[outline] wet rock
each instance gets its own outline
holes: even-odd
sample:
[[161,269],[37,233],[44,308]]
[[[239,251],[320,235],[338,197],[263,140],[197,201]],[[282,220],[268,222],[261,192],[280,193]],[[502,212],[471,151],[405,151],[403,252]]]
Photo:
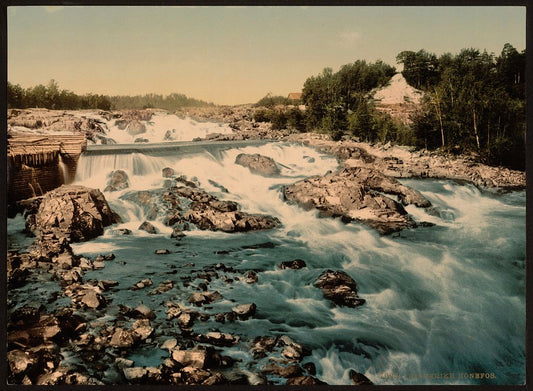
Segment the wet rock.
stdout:
[[279,336],[276,346],[283,347],[283,349],[281,352],[281,356],[290,361],[301,361],[303,357],[310,354],[310,350],[301,345],[293,341],[290,337],[284,335],[280,337]]
[[291,261],[286,261],[282,262],[279,266],[280,269],[300,269],[304,267],[306,267],[306,262],[300,259],[296,259]]
[[286,384],[287,385],[307,385],[305,386],[312,385],[325,385],[326,383],[321,381],[318,379],[312,376],[300,376],[302,377],[297,377],[289,378]]
[[222,299],[222,295],[218,292],[214,291],[216,292],[196,292],[191,294],[188,299],[189,303],[193,304],[197,306],[200,306],[204,304],[208,304],[218,300]]
[[156,249],[154,253],[158,255],[163,255],[172,253],[169,251],[171,250],[165,249]]
[[17,376],[27,372],[34,366],[38,363],[38,357],[29,353],[30,352],[23,350],[18,349],[7,352],[7,359],[12,376],[13,375]]
[[137,306],[134,311],[134,317],[140,319],[148,319],[152,320],[156,318],[155,314],[150,308],[145,305],[140,304],[142,305]]
[[422,195],[415,190],[402,185],[397,181],[371,169],[360,167],[352,167],[344,169],[337,173],[330,173],[322,177],[311,177],[284,188],[285,199],[290,202],[294,202],[307,209],[317,208],[323,216],[340,217],[346,222],[357,220],[377,230],[382,234],[389,234],[406,228],[415,227],[416,223],[411,219],[401,204],[382,194],[384,192],[398,196],[404,202],[426,207],[431,205]]
[[223,346],[227,347],[232,346],[239,342],[239,337],[227,333],[215,332],[209,332],[204,335],[197,335],[196,340],[203,343],[206,343],[217,346]]
[[190,366],[186,366],[188,367],[182,368],[180,372],[185,383],[189,385],[195,385],[202,384],[202,382],[208,379],[212,375],[209,371],[194,367]]
[[123,372],[125,379],[131,382],[139,382],[148,374],[148,370],[146,368],[142,367],[125,367],[127,368],[123,368]]
[[157,228],[154,225],[147,221],[144,221],[138,228],[139,230],[143,230],[151,234],[157,234],[158,232]]
[[125,189],[129,187],[128,177],[125,171],[121,170],[116,170],[111,173],[106,187],[103,192],[108,192],[117,191]]
[[136,138],[134,141],[134,143],[148,143],[149,141],[149,139],[143,138]]
[[120,235],[131,235],[132,231],[129,229],[125,228],[121,228],[113,231],[115,234]]
[[171,351],[177,346],[177,340],[174,338],[173,338],[165,341],[160,347],[161,349],[165,349]]
[[267,353],[272,352],[276,346],[278,340],[276,337],[264,336],[256,337],[252,342],[250,350],[252,354],[255,359],[266,357]]
[[244,281],[249,284],[253,284],[257,282],[258,280],[258,276],[256,272],[252,271],[248,271],[245,275],[246,280]]
[[168,291],[173,288],[174,285],[172,281],[168,280],[166,280],[158,285],[156,288],[148,293],[150,295],[154,295],[163,293]]
[[121,357],[117,357],[115,360],[115,365],[118,369],[122,370],[125,368],[129,368],[133,367],[135,361]]
[[312,362],[307,362],[309,363],[304,363],[302,366],[307,372],[310,375],[316,375],[316,367],[314,363]]
[[[43,240],[47,237],[56,239],[60,243],[62,238],[72,242],[77,242],[89,240],[103,234],[105,227],[120,221],[120,217],[112,211],[101,192],[97,189],[92,189],[82,186],[64,185],[45,194],[35,215],[28,215],[27,222],[27,228]],[[55,251],[56,255],[63,251]]]
[[365,300],[358,297],[357,292],[357,286],[355,281],[349,275],[342,271],[338,271],[326,270],[320,275],[314,283],[315,286],[321,289],[325,298],[332,301],[338,305],[352,307],[356,307],[364,304]]
[[250,303],[252,304],[244,304],[238,305],[232,308],[232,312],[241,320],[245,320],[252,316],[256,314],[256,308],[257,308],[255,303]]
[[137,120],[131,120],[126,126],[126,132],[132,136],[138,135],[146,132],[146,127],[144,124]]
[[178,324],[181,329],[186,329],[190,328],[193,324],[195,319],[196,318],[195,313],[187,312],[181,312],[179,316],[178,317]]
[[280,170],[273,159],[269,157],[258,154],[248,154],[240,153],[236,158],[235,163],[249,168],[252,173],[257,174],[264,176],[276,176],[280,174]]
[[152,280],[150,278],[146,278],[136,283],[131,287],[128,289],[133,290],[139,290],[149,286],[152,286],[153,284]]
[[169,178],[175,175],[175,171],[174,169],[169,167],[166,167],[162,169],[162,176],[165,178]]
[[186,236],[183,232],[179,227],[174,227],[172,232],[171,234],[171,238],[181,239],[182,238]]
[[216,372],[216,373],[210,376],[204,380],[201,384],[207,386],[217,385],[226,384],[228,383],[228,379],[221,373],[220,372]]
[[137,343],[140,339],[139,335],[132,330],[123,329],[118,327],[113,334],[109,343],[110,346],[118,348],[127,348],[131,347]]
[[358,386],[361,385],[373,385],[373,383],[364,375],[355,371],[351,369],[350,368],[349,375],[352,380],[353,384]]
[[207,354],[206,350],[195,349],[193,350],[172,350],[172,359],[180,364],[184,367],[204,368],[207,358]]
[[284,378],[301,377],[303,373],[302,368],[296,364],[292,364],[285,367],[281,366],[277,364],[269,364],[265,366],[264,372],[276,375]]
[[142,341],[146,340],[147,338],[151,336],[154,330],[150,325],[150,321],[147,319],[140,319],[133,323],[133,332],[137,334]]
[[80,303],[90,308],[96,309],[101,308],[105,306],[106,302],[102,295],[93,290],[86,290],[81,293]]
[[104,291],[106,291],[113,287],[120,285],[118,281],[108,280],[102,280],[98,282],[98,286]]

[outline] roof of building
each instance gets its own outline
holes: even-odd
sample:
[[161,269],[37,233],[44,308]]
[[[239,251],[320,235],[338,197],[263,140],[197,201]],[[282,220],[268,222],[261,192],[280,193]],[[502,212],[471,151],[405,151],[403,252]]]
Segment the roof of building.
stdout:
[[288,99],[300,100],[302,98],[302,94],[303,93],[299,92],[288,93]]

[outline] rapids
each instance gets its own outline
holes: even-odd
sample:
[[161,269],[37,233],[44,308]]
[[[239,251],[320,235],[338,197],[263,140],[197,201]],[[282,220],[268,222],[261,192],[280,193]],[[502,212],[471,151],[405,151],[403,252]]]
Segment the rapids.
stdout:
[[[271,143],[261,146],[246,146],[214,152],[208,150],[178,156],[170,151],[163,155],[137,153],[81,156],[74,183],[104,190],[111,171],[122,168],[129,176],[129,189],[103,193],[112,208],[125,222],[111,227],[100,238],[71,246],[76,253],[91,257],[111,251],[117,256],[102,269],[86,272],[86,279],[111,279],[121,282],[105,317],[114,317],[119,303],[135,307],[142,303],[153,309],[162,325],[165,321],[165,308],[160,304],[170,299],[186,307],[189,291],[179,284],[180,279],[205,266],[221,262],[242,271],[256,270],[260,281],[251,285],[241,280],[228,284],[216,278],[208,289],[220,291],[224,299],[209,306],[212,312],[228,311],[236,302],[256,302],[258,312],[254,318],[222,325],[212,320],[194,323],[194,331],[203,333],[217,329],[238,335],[244,340],[263,335],[287,335],[312,350],[304,362],[312,361],[317,366],[317,377],[331,385],[351,384],[350,369],[364,374],[376,384],[523,384],[525,380],[525,278],[526,246],[525,191],[501,193],[482,191],[472,185],[443,180],[402,180],[404,184],[419,190],[435,206],[431,211],[409,206],[407,210],[417,222],[428,221],[436,225],[401,232],[392,236],[381,236],[371,229],[356,223],[344,224],[339,219],[319,218],[316,211],[307,211],[283,201],[281,187],[311,175],[322,175],[339,167],[336,160],[311,148],[293,144]],[[141,209],[127,200],[127,193],[139,190],[161,189],[165,183],[160,171],[165,167],[198,182],[202,188],[221,199],[237,201],[245,212],[268,214],[280,219],[282,226],[274,230],[231,234],[219,232],[189,231],[181,241],[170,238],[171,228],[158,221],[154,222],[160,233],[151,235],[137,229],[145,218]],[[365,304],[358,308],[334,307],[312,283],[326,269],[343,270],[355,279]],[[268,178],[252,174],[249,170],[234,163],[238,153],[258,153],[273,158],[281,168],[280,177]],[[160,295],[151,296],[126,289],[147,276],[153,280],[154,287],[169,278],[176,283],[174,288]],[[225,354],[241,359],[243,368],[257,368],[266,364],[251,357],[246,342],[224,350]],[[167,352],[154,347],[152,351],[138,351],[131,358],[139,365],[158,365]],[[308,266],[300,270],[280,270],[276,265],[297,258],[304,259]],[[172,253],[162,256],[154,255],[154,250],[168,248]],[[132,235],[117,235],[117,228],[130,228]],[[162,329],[164,336],[171,337],[175,330]]]

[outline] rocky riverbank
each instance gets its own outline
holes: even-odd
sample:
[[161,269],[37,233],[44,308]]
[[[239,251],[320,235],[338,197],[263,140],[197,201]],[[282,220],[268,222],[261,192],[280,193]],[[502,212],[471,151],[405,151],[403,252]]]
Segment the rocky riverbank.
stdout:
[[[131,287],[121,287],[121,281],[86,279],[85,272],[106,267],[107,262],[127,262],[111,253],[101,254],[92,260],[74,253],[70,244],[88,240],[102,234],[105,227],[120,221],[120,217],[111,209],[100,191],[80,186],[63,186],[43,196],[19,202],[18,207],[25,212],[27,233],[36,236],[29,250],[8,252],[8,289],[57,282],[58,289],[51,292],[42,305],[29,304],[17,305],[15,296],[9,300],[8,346],[9,382],[14,384],[37,385],[88,384],[199,384],[204,385],[227,384],[269,384],[273,378],[287,384],[304,385],[324,383],[315,377],[316,372],[313,363],[303,361],[310,353],[309,349],[285,335],[277,336],[266,335],[247,340],[242,336],[224,331],[224,325],[255,318],[257,304],[248,302],[235,303],[228,312],[213,312],[209,304],[222,300],[222,294],[209,287],[215,280],[231,285],[235,280],[255,285],[260,278],[256,270],[236,270],[221,263],[201,268],[189,263],[181,266],[190,271],[179,280],[169,279],[154,287],[151,279],[141,279]],[[199,229],[233,232],[275,228],[280,222],[274,218],[240,212],[238,203],[219,200],[200,189],[196,183],[174,174],[168,167],[161,172],[168,186],[160,193],[140,192],[130,194],[140,206],[149,209],[146,215],[153,219],[163,216],[165,223],[174,228],[171,236],[178,244],[192,224]],[[364,305],[364,300],[358,298],[356,282],[344,272],[327,271],[314,283],[334,305],[355,306]],[[129,289],[137,295],[160,295],[173,289],[188,292],[188,307],[169,300],[163,303],[166,319],[156,318],[155,309],[142,304],[134,308],[113,305],[113,296],[117,289]],[[239,344],[246,346],[252,356],[266,364],[245,371],[235,359],[223,354],[222,348]],[[149,351],[158,349],[169,352],[159,365],[152,367],[136,366],[135,361],[127,358],[133,352],[141,348]],[[127,188],[129,179],[121,173],[110,177],[109,191]],[[204,323],[211,320],[221,325],[216,330],[204,333],[194,332],[194,326],[199,322]],[[305,260],[280,262],[278,268],[296,270],[305,267]],[[353,382],[368,381],[362,374],[352,371]],[[167,248],[154,251],[156,258],[171,253]],[[150,232],[154,227],[146,220],[139,228]],[[69,304],[58,305],[65,298]]]

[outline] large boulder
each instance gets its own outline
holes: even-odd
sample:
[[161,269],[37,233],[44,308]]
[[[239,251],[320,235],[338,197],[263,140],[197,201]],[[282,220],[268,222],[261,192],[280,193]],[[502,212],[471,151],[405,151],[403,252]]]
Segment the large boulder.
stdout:
[[416,226],[415,222],[409,217],[402,204],[382,193],[397,195],[403,203],[426,207],[432,205],[418,191],[408,188],[397,181],[374,170],[362,167],[353,167],[344,169],[337,173],[329,173],[322,177],[318,176],[308,178],[284,188],[285,199],[290,202],[294,202],[307,209],[317,208],[323,216],[340,217],[346,222],[357,220],[377,230],[382,234],[389,234],[407,228]]
[[145,133],[146,131],[146,125],[137,120],[132,120],[132,121],[128,123],[126,128],[126,132],[131,135],[134,136]]
[[264,176],[275,176],[280,174],[280,170],[276,163],[272,158],[258,154],[250,154],[240,153],[236,158],[235,163],[249,168],[252,173],[257,174]]
[[357,294],[357,286],[355,280],[343,271],[338,271],[326,270],[320,275],[314,283],[315,286],[321,289],[325,298],[330,300],[339,305],[343,306],[354,307],[359,306],[365,303],[365,299],[360,299]]
[[100,190],[77,185],[64,185],[45,194],[35,215],[27,217],[27,228],[41,237],[48,235],[67,238],[70,242],[77,242],[89,240],[103,234],[105,227],[121,221],[120,217],[112,211]]

